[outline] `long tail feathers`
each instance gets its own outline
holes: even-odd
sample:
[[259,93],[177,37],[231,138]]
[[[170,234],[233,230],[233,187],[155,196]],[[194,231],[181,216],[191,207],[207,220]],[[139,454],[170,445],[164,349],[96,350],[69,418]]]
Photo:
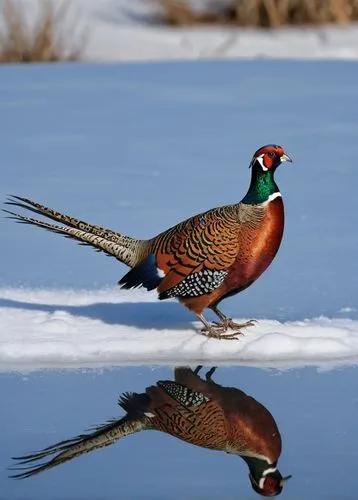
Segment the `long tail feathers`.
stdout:
[[53,210],[29,199],[13,195],[11,195],[5,204],[14,206],[28,210],[39,215],[45,216],[55,221],[80,230],[94,234],[114,242],[120,243],[121,235],[108,229],[99,226],[93,225]]
[[[106,423],[95,428],[94,432],[80,435],[71,439],[65,440],[46,448],[39,452],[24,456],[12,458],[18,462],[15,466],[8,468],[12,471],[23,471],[10,475],[10,478],[19,479],[24,479],[50,469],[65,462],[99,448],[109,446],[122,437],[142,430],[146,428],[145,419],[131,419],[125,417],[119,420],[114,419]],[[55,454],[56,455],[43,463],[37,463]]]
[[66,226],[60,226],[15,213],[8,210],[3,210],[12,219],[19,223],[34,225],[65,236],[66,237],[76,240],[81,244],[91,246],[97,251],[104,251],[108,256],[113,256],[133,268],[137,263],[141,256],[141,247],[146,242],[128,237],[96,225],[92,225],[67,215],[62,214],[28,199],[16,196],[11,196],[5,204],[24,209],[49,218],[57,222],[64,224]]

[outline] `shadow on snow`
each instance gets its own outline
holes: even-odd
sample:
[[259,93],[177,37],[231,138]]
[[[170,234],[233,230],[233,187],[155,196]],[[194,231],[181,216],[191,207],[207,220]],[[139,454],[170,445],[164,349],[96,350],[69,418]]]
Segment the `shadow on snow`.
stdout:
[[175,302],[125,303],[102,303],[86,305],[63,305],[34,303],[30,303],[8,299],[0,299],[0,308],[10,308],[51,313],[58,311],[64,311],[76,317],[84,317],[95,320],[99,320],[108,324],[114,324],[130,326],[145,329],[151,328],[162,329],[184,329],[193,328],[192,323],[197,318],[188,311],[180,304]]

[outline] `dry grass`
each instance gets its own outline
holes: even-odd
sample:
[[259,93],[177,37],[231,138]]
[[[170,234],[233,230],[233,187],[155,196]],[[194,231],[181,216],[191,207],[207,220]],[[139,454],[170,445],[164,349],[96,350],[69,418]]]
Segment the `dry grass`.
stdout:
[[208,1],[208,9],[199,11],[193,8],[189,0],[156,0],[162,10],[163,23],[178,26],[187,26],[201,24],[222,24],[257,27],[267,27],[271,28],[288,25],[327,24],[331,23],[340,24],[345,24],[358,19],[358,0],[226,0],[216,0]]
[[0,29],[0,63],[25,63],[44,62],[77,61],[82,59],[86,41],[85,31],[76,34],[75,26],[70,25],[68,17],[69,3],[61,3],[55,7],[51,0],[38,0],[38,13],[36,21],[30,23],[26,15],[28,9],[24,9],[23,4],[16,0],[3,0],[2,15],[2,25]]

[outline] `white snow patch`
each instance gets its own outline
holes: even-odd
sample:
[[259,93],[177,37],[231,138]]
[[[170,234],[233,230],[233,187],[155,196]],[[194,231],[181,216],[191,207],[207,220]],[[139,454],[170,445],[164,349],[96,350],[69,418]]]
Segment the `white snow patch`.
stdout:
[[87,57],[97,60],[112,61],[128,60],[160,60],[262,58],[266,59],[277,58],[312,59],[340,59],[353,60],[358,58],[358,28],[355,24],[345,28],[332,26],[328,27],[284,28],[275,30],[215,27],[206,27],[176,28],[144,24],[132,24],[125,19],[123,25],[112,23],[100,22],[94,15],[91,21],[94,28],[88,47]]
[[[358,358],[358,321],[322,317],[300,321],[281,322],[272,320],[260,320],[255,327],[248,328],[238,341],[209,339],[201,335],[194,329],[200,325],[175,321],[175,316],[168,324],[165,318],[155,324],[161,306],[165,314],[165,304],[156,303],[155,294],[146,294],[140,291],[123,291],[112,289],[92,291],[11,289],[2,288],[0,292],[0,370],[32,370],[41,368],[109,366],[123,364],[169,364],[199,362],[242,364],[280,368],[311,364],[322,367],[355,363]],[[103,310],[96,318],[96,308],[104,307],[105,303],[118,305],[118,315],[114,318]],[[121,313],[128,304],[137,302],[138,306],[131,309],[131,314],[126,313],[126,324],[121,324]],[[145,301],[153,304],[153,309],[141,310]],[[146,314],[149,318],[143,318],[141,314]],[[138,327],[138,317],[141,321]]]
[[[89,35],[85,53],[86,59],[98,61],[169,60],[235,58],[285,58],[314,59],[319,58],[358,59],[358,27],[354,24],[344,27],[336,26],[289,28],[268,30],[222,27],[201,27],[179,28],[164,26],[157,22],[155,2],[146,2],[142,0],[82,0],[72,0],[66,25],[70,28],[74,23],[79,33],[84,29]],[[38,0],[21,0],[30,22],[36,22],[38,10]],[[71,37],[68,37],[68,44],[71,45]],[[72,42],[76,42],[75,35]]]

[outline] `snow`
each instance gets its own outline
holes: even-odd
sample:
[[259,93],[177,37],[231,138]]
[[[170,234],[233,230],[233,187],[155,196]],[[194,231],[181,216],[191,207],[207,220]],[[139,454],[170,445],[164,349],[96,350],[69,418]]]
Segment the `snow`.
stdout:
[[339,27],[301,28],[285,28],[271,31],[251,29],[209,28],[184,28],[180,29],[163,27],[123,27],[96,23],[94,34],[89,39],[85,54],[90,60],[109,61],[182,60],[255,58],[326,59],[337,59],[356,60],[358,56],[358,26],[344,28]]
[[[179,28],[163,26],[158,21],[158,11],[155,7],[155,1],[135,0],[100,0],[71,0],[67,17],[64,21],[64,33],[68,32],[67,43],[76,42],[84,32],[87,42],[85,48],[85,58],[90,61],[125,61],[205,59],[231,58],[258,58],[341,59],[349,60],[358,58],[358,25],[291,28],[284,28],[275,30],[237,29],[218,27],[204,27]],[[36,19],[39,0],[20,0],[27,12],[30,21]]]
[[358,331],[358,276],[356,216],[358,209],[356,155],[356,114],[358,66],[353,62],[231,61],[203,62],[2,67],[0,138],[2,157],[1,200],[8,194],[22,195],[86,220],[138,238],[149,238],[183,219],[208,208],[237,201],[245,194],[249,181],[248,165],[255,149],[266,143],[281,143],[294,159],[292,166],[283,165],[276,174],[286,207],[286,224],[283,245],[269,270],[248,290],[223,302],[222,311],[236,319],[258,319],[239,341],[208,340],[194,330],[199,326],[194,317],[175,301],[158,302],[155,293],[119,290],[115,285],[127,269],[123,264],[40,229],[16,224],[6,219],[1,219],[0,272],[0,370],[34,370],[39,368],[113,366],[123,363],[219,362],[283,368],[311,364],[324,368],[356,362]]
[[[207,338],[195,332],[199,324],[177,324],[175,320],[168,324],[168,318],[158,316],[155,294],[145,295],[139,291],[126,292],[108,289],[95,292],[63,290],[0,289],[0,323],[2,327],[0,350],[0,369],[5,370],[28,370],[41,368],[90,367],[148,363],[180,365],[189,362],[204,362],[208,360],[216,364],[242,364],[281,368],[312,364],[332,367],[356,362],[358,355],[358,322],[350,319],[332,319],[321,317],[308,320],[282,322],[271,320],[262,320],[254,327],[250,327],[239,341],[221,341]],[[107,304],[118,304],[118,313],[109,313]],[[154,307],[145,309],[145,317],[141,317],[142,302]],[[131,314],[132,304],[136,304],[134,318]],[[248,318],[236,318],[240,321]]]

